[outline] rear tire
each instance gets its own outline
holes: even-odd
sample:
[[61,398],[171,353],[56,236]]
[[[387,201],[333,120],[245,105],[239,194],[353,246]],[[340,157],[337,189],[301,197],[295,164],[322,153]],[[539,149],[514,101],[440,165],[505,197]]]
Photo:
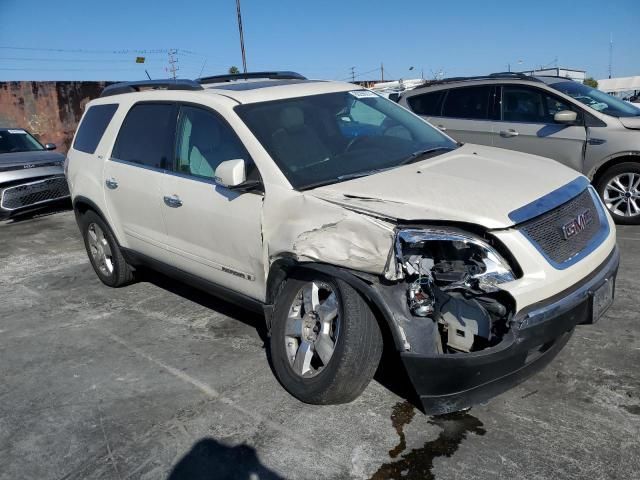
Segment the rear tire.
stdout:
[[[280,292],[275,304],[270,343],[271,360],[277,377],[286,390],[301,401],[312,404],[336,404],[349,402],[358,397],[372,379],[380,361],[383,344],[382,334],[376,319],[366,302],[351,286],[341,280],[314,273],[300,278],[289,278]],[[316,300],[309,303],[308,299],[314,297],[306,294],[316,291]],[[299,361],[299,354],[308,361]],[[305,345],[309,348],[303,352]]]
[[636,162],[625,162],[608,168],[598,180],[595,186],[597,191],[615,222],[619,224],[636,225],[640,224],[640,163]]
[[92,210],[89,210],[80,217],[81,229],[87,253],[92,266],[98,277],[105,285],[116,288],[132,283],[134,279],[133,271],[130,265],[126,262],[111,230],[104,220]]

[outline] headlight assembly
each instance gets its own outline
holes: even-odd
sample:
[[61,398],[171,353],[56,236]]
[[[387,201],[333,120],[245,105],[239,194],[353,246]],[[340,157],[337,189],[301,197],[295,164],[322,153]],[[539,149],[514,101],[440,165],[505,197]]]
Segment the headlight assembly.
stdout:
[[398,261],[407,276],[422,276],[429,277],[445,289],[465,285],[487,291],[497,291],[498,285],[516,279],[515,275],[507,261],[490,245],[479,237],[460,231],[434,227],[422,229],[407,229],[399,231],[396,238],[396,253]]

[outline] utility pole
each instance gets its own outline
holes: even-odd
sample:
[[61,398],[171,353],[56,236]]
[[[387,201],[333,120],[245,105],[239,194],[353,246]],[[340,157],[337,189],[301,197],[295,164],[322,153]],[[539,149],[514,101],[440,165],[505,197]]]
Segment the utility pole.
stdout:
[[612,72],[613,52],[613,40],[612,33],[610,33],[609,55],[608,76],[609,79],[612,78]]
[[169,61],[168,59],[169,66],[167,70],[171,75],[171,76],[175,81],[177,78],[177,72],[180,68],[176,66],[178,59],[174,56],[178,54],[176,49],[171,49],[168,51]]
[[243,31],[241,11],[240,0],[236,0],[237,12],[237,18],[239,31],[240,41],[241,52],[242,56],[243,70],[244,73],[247,73],[246,55],[245,50],[244,44]]
[[384,67],[382,62],[381,65],[381,82],[384,82]]
[[351,68],[351,75],[352,83],[356,82],[355,81],[355,67],[351,67],[350,70]]

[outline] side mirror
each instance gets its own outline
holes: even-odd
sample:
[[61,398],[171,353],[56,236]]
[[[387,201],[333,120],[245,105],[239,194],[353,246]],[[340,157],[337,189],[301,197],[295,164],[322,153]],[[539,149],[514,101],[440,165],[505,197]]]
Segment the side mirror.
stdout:
[[400,99],[400,93],[396,92],[392,93],[390,93],[388,98],[393,101],[397,103]]
[[246,179],[245,161],[242,159],[236,159],[232,160],[228,160],[223,162],[218,165],[215,171],[215,182],[219,185],[231,189],[244,183]]
[[554,116],[554,122],[564,124],[570,124],[576,122],[577,118],[577,113],[573,111],[564,110],[557,112]]
[[56,144],[52,143],[48,143],[44,145],[45,150],[55,150],[57,148]]

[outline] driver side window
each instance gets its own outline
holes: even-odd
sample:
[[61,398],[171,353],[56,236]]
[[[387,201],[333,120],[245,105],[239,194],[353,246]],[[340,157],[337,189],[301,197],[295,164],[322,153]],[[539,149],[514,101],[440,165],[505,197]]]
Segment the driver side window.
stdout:
[[531,123],[545,123],[549,124],[554,122],[554,115],[560,111],[567,110],[573,111],[573,108],[555,97],[546,94],[540,90],[527,87],[515,86],[503,86],[502,105],[502,120],[507,121]]
[[248,155],[240,141],[230,127],[211,111],[199,108],[187,106],[181,106],[178,123],[176,147],[176,163],[175,168],[177,172],[203,178],[214,179],[217,166],[225,160],[242,159],[248,160]]

